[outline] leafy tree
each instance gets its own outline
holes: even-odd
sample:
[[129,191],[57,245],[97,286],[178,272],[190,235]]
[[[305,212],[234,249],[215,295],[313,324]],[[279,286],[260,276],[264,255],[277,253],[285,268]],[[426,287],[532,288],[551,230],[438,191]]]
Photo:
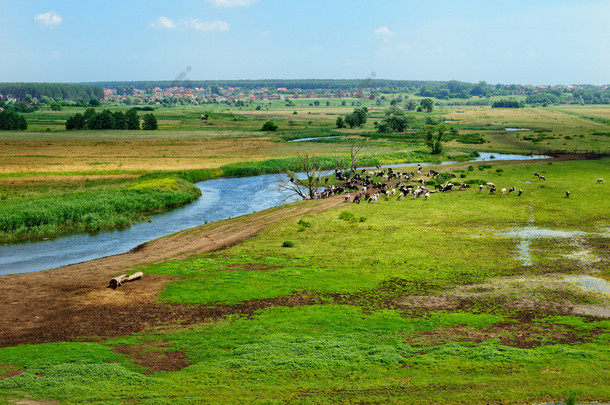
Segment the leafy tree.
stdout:
[[156,130],[158,129],[158,125],[157,120],[153,114],[149,113],[150,114],[146,114],[143,116],[143,120],[142,129],[145,130]]
[[347,124],[352,128],[355,126],[357,126],[358,120],[358,116],[357,118],[356,114],[352,113],[347,115],[344,120],[346,124]]
[[407,100],[405,103],[405,108],[410,111],[415,110],[417,107],[417,103],[413,100]]
[[113,114],[110,110],[105,110],[97,114],[91,118],[88,122],[88,128],[92,130],[97,130],[114,129],[115,124]]
[[420,101],[420,105],[422,108],[424,110],[429,113],[430,112],[433,110],[433,100],[429,98],[425,98]]
[[354,109],[353,113],[346,116],[345,122],[352,128],[355,126],[359,127],[363,125],[367,122],[367,117],[368,109],[365,107],[362,108],[358,107]]
[[278,128],[278,126],[274,123],[272,121],[268,121],[264,123],[261,130],[264,131],[276,131]]
[[345,128],[346,126],[346,124],[342,116],[339,116],[336,121],[336,127],[339,128]]
[[30,113],[35,111],[37,109],[34,107],[30,106],[27,104],[23,102],[16,102],[14,105],[15,112],[20,113]]
[[94,107],[98,107],[102,104],[100,102],[97,98],[91,98],[89,101],[89,106]]
[[126,122],[126,126],[128,130],[139,130],[140,128],[140,119],[137,112],[136,108],[132,108],[126,112],[125,117]]
[[404,132],[409,126],[411,120],[405,113],[404,111],[397,108],[391,108],[386,111],[384,120],[377,126],[378,132]]
[[431,152],[434,155],[439,155],[441,154],[443,149],[440,140],[437,140],[434,144],[434,145]]
[[426,140],[426,146],[430,148],[433,155],[441,154],[443,149],[441,141],[443,140],[444,133],[450,128],[445,124],[439,124],[435,126],[428,125],[424,128],[424,132]]
[[96,114],[96,112],[94,108],[87,108],[84,113],[84,118],[87,123],[91,121],[91,120]]
[[380,122],[375,121],[374,123],[378,133],[391,133],[392,131],[392,129],[388,123],[384,120]]
[[61,111],[62,109],[61,105],[58,103],[54,103],[50,105],[51,110],[56,111]]
[[83,114],[77,113],[76,114],[68,118],[66,122],[66,129],[69,130],[80,130],[85,129],[87,125],[86,120]]
[[19,114],[12,108],[9,108],[0,112],[0,130],[27,130],[27,122],[23,116]]
[[434,127],[430,125],[426,125],[424,129],[424,134],[425,138],[426,146],[432,149],[434,145]]
[[127,128],[127,124],[125,114],[124,115],[121,111],[117,111],[113,113],[114,123],[114,129],[120,130],[124,130]]

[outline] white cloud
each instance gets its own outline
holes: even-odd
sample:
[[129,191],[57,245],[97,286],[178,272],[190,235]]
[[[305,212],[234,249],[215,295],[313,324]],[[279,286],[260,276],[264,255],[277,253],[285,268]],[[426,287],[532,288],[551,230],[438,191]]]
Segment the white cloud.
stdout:
[[386,41],[395,36],[396,35],[385,26],[383,26],[373,31],[376,37],[384,41]]
[[172,20],[163,16],[161,16],[156,20],[150,23],[150,26],[155,29],[173,29],[177,26],[176,25]]
[[214,6],[215,7],[233,7],[250,6],[256,3],[259,0],[206,0],[206,2]]
[[150,23],[150,26],[155,29],[173,29],[177,28],[181,30],[185,30],[192,29],[202,31],[225,31],[229,29],[229,24],[223,21],[209,22],[203,22],[198,19],[186,19],[178,23],[176,23],[170,19],[162,16]]
[[198,19],[190,19],[184,22],[184,28],[191,28],[196,30],[205,31],[225,31],[229,29],[229,24],[223,21],[209,22],[202,22]]
[[55,28],[63,22],[62,17],[58,15],[55,11],[52,10],[46,13],[40,14],[34,16],[34,20],[36,21],[44,27],[49,28]]
[[166,17],[159,17],[154,21],[150,23],[150,26],[154,28],[155,29],[165,29],[170,30],[176,28],[176,24],[173,21]]

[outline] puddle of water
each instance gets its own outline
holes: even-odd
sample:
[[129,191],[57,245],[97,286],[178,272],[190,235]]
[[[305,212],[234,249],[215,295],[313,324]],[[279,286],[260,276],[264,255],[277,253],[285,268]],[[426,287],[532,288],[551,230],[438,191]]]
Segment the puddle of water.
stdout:
[[556,238],[572,238],[585,235],[585,232],[577,231],[571,231],[557,230],[547,229],[535,227],[527,227],[500,234],[503,236],[524,239],[529,239]]
[[[580,236],[586,235],[586,233],[581,231],[574,231],[556,230],[540,228],[533,226],[528,226],[522,228],[499,234],[501,236],[514,238],[518,240],[516,248],[516,253],[517,257],[521,262],[523,266],[531,266],[533,262],[531,254],[530,242],[531,240],[547,238],[570,238],[572,243],[578,244]],[[567,256],[585,263],[590,263],[596,260],[595,256],[586,250],[582,250],[569,256]],[[533,218],[531,218],[529,223],[533,223]]]
[[529,129],[525,128],[505,128],[505,130],[510,132],[511,131],[529,131]]
[[532,266],[533,265],[530,249],[530,241],[527,239],[521,239],[517,246],[517,253],[520,260],[523,266]]
[[585,249],[564,256],[570,259],[576,260],[584,264],[588,264],[598,262],[601,260],[590,251]]
[[577,276],[573,276],[567,277],[563,280],[565,281],[578,286],[588,291],[606,294],[610,294],[610,283],[603,279],[585,275],[581,275]]
[[330,136],[318,137],[300,138],[288,141],[289,142],[301,142],[312,141],[320,139],[328,139],[341,138],[345,136],[343,135],[339,135],[337,136]]

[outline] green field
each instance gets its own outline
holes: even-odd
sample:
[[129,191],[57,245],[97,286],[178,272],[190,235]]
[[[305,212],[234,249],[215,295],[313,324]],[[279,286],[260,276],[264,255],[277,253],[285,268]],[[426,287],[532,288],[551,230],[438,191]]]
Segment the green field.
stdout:
[[[134,268],[169,282],[153,300],[174,316],[156,320],[143,332],[116,337],[82,336],[75,341],[0,348],[0,403],[100,403],[186,404],[485,403],[525,404],[610,402],[609,294],[579,287],[578,277],[592,277],[607,288],[610,279],[610,159],[485,164],[469,163],[425,167],[456,176],[453,182],[473,184],[472,188],[432,194],[429,200],[383,196],[377,203],[341,204],[333,209],[284,220],[240,243],[209,254]],[[374,127],[390,103],[359,100],[371,110],[363,128],[335,129],[336,117],[350,113],[355,106],[324,98],[318,107],[297,99],[293,107],[280,100],[244,108],[216,105],[156,109],[160,131],[64,131],[64,121],[82,107],[25,114],[30,126],[26,132],[0,132],[0,242],[6,243],[52,237],[73,232],[120,228],[198,197],[193,182],[224,175],[251,175],[299,169],[297,155],[318,155],[329,168],[348,157],[352,144],[364,144],[362,165],[464,159],[476,151],[535,153],[548,150],[603,152],[610,150],[610,109],[606,106],[561,106],[514,109],[440,105],[430,114],[409,112],[414,126],[403,133],[379,134]],[[426,122],[449,122],[442,155],[432,156],[421,133]],[[189,318],[180,314],[189,310],[211,313],[218,308],[231,315]],[[335,135],[345,137],[294,143],[287,140]],[[279,124],[278,132],[260,132],[267,119]],[[499,190],[494,194],[475,185],[493,182]],[[499,191],[510,187],[523,190],[523,196]],[[504,128],[526,128],[530,131],[507,132]],[[533,171],[545,176],[546,182],[532,176]]]
[[[0,373],[13,376],[0,380],[1,398],[57,399],[64,403],[300,403],[535,403],[569,401],[587,402],[606,401],[610,398],[608,385],[610,324],[605,315],[586,315],[609,308],[609,295],[591,292],[563,280],[572,275],[592,275],[610,282],[609,230],[610,226],[610,190],[595,179],[608,174],[609,160],[508,164],[466,172],[466,178],[493,182],[499,187],[515,186],[524,190],[522,197],[469,189],[433,195],[430,201],[388,198],[376,203],[349,204],[296,220],[288,220],[238,245],[211,254],[140,268],[146,273],[167,275],[175,278],[158,298],[159,305],[240,306],[247,302],[295,297],[296,306],[262,307],[251,316],[232,316],[189,324],[160,327],[134,335],[105,340],[85,338],[83,342],[26,345],[0,349]],[[530,229],[577,232],[576,236],[529,239],[528,254],[532,263],[524,264],[519,240],[506,232]],[[156,371],[154,359],[182,365],[173,371]],[[532,171],[545,175],[547,182],[532,181]],[[572,193],[569,199],[563,194],[568,187]],[[291,248],[281,247],[287,241],[293,242]],[[458,174],[460,169],[443,168]]]

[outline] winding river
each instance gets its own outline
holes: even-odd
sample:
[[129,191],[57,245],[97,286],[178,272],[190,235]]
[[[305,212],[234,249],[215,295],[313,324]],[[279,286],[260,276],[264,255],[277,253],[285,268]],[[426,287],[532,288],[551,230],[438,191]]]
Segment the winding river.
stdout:
[[[143,243],[163,236],[206,223],[239,216],[295,201],[295,199],[288,199],[278,190],[279,175],[260,175],[251,177],[223,178],[209,180],[195,184],[202,192],[202,196],[192,203],[165,213],[154,215],[151,221],[136,224],[124,230],[103,232],[95,234],[81,233],[49,240],[0,246],[0,275],[40,271],[126,252]],[[483,153],[472,161],[497,160],[524,160],[546,158],[546,156],[531,156]],[[396,167],[412,166],[418,163],[390,165]],[[441,164],[455,163],[447,161]]]

